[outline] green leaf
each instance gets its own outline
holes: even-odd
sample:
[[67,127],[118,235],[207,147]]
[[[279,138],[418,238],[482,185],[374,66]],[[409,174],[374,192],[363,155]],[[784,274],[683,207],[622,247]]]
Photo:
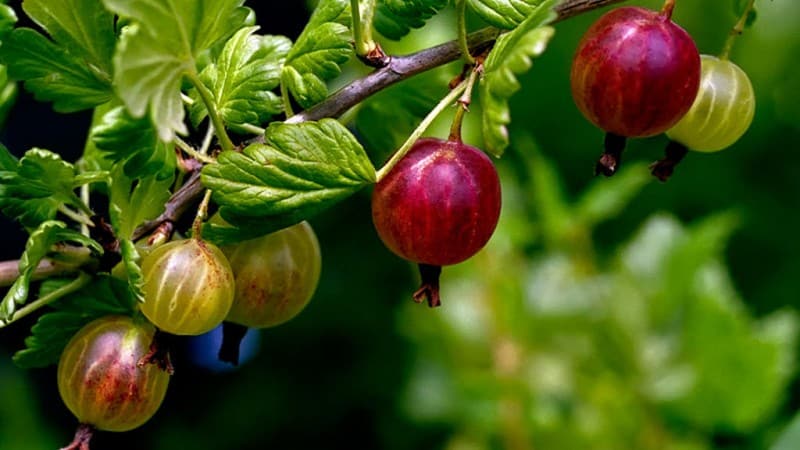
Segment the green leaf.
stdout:
[[288,54],[281,76],[281,81],[289,90],[297,102],[304,108],[308,108],[326,98],[328,90],[325,82],[341,74],[340,65],[346,62],[353,53],[351,32],[345,24],[349,24],[350,16],[347,0],[321,0],[305,28]]
[[0,304],[0,321],[7,321],[12,318],[17,305],[22,305],[27,301],[31,279],[35,269],[44,257],[50,252],[53,245],[60,242],[75,242],[86,246],[98,253],[102,253],[102,247],[96,242],[74,230],[69,229],[65,223],[58,221],[48,221],[43,223],[31,233],[26,243],[25,249],[20,259],[19,268],[20,275],[15,281]]
[[[17,89],[17,84],[8,78],[7,66],[0,65],[0,127],[2,127],[12,106],[13,106],[16,99]],[[0,5],[1,7],[5,5]]]
[[220,215],[225,220],[210,220],[203,225],[202,232],[202,238],[218,245],[228,245],[255,238],[289,227],[305,219],[306,211],[297,210],[278,215],[254,217],[240,215],[233,213],[228,208],[223,208]]
[[138,302],[144,302],[144,296],[142,289],[144,279],[140,264],[141,257],[134,243],[129,239],[120,239],[120,251],[128,281],[128,285],[131,293]]
[[171,178],[174,174],[177,162],[175,153],[171,145],[159,139],[156,128],[147,118],[134,119],[122,105],[108,111],[91,131],[91,138],[96,148],[115,161],[120,161],[124,166],[124,172],[127,177],[132,178],[154,174],[161,179]]
[[[0,57],[8,66],[10,76],[15,79],[25,80],[25,87],[33,93],[38,100],[53,101],[55,110],[65,112],[87,109],[108,101],[112,95],[111,82],[112,74],[111,61],[115,42],[114,17],[96,0],[67,0],[56,2],[44,0],[25,0],[22,5],[28,16],[48,33],[52,40],[29,28],[16,29],[3,39],[3,44],[0,48]],[[6,23],[0,19],[0,28]]]
[[411,29],[423,27],[425,22],[436,14],[449,3],[449,0],[378,0],[373,25],[378,32],[390,39],[398,40],[410,32]]
[[174,177],[159,179],[155,176],[149,176],[138,179],[128,177],[117,169],[113,176],[110,191],[110,202],[109,211],[112,225],[117,236],[121,239],[129,239],[136,227],[147,220],[153,219],[161,213],[166,202],[170,196],[170,190]]
[[16,14],[13,8],[9,6],[4,4],[4,2],[0,2],[0,44],[5,36],[7,34],[12,30],[17,20]]
[[500,28],[509,29],[515,28],[528,18],[541,5],[546,2],[553,3],[546,0],[467,0],[468,5],[483,19],[490,24]]
[[[76,178],[75,168],[70,163],[63,161],[59,155],[44,149],[30,149],[14,168],[0,170],[0,209],[8,216],[15,218],[28,228],[34,228],[43,222],[54,218],[60,206],[67,205],[86,212],[88,209],[73,191],[81,183]],[[4,159],[8,165],[10,155],[4,147],[0,151],[5,153]]]
[[[32,334],[25,341],[26,348],[17,352],[12,359],[19,366],[25,368],[45,367],[56,362],[70,338],[87,323],[104,316],[118,314],[132,316],[135,312],[135,301],[129,291],[126,283],[112,277],[101,275],[82,289],[60,299],[52,304],[55,310],[42,315],[32,328]],[[71,280],[48,280],[42,284],[39,295],[42,296],[66,284]]]
[[[217,164],[206,165],[202,173],[203,184],[214,191],[214,199],[222,208],[221,213],[225,219],[234,215],[249,217],[270,217],[274,220],[298,222],[347,197],[365,185],[375,182],[375,171],[362,147],[351,133],[337,121],[332,119],[324,119],[319,122],[308,122],[297,124],[271,124],[266,133],[266,144],[252,144],[241,153],[231,151],[220,153]],[[281,219],[274,216],[287,216],[293,219]]]
[[160,139],[166,142],[172,141],[175,132],[185,134],[184,111],[180,95],[182,78],[186,74],[195,72],[196,60],[200,53],[225,40],[245,24],[249,13],[247,8],[242,7],[243,0],[104,0],[106,7],[132,23],[123,30],[114,60],[114,81],[119,95],[134,118],[140,118],[148,113]]
[[552,9],[558,0],[546,0],[516,29],[500,37],[486,60],[483,77],[480,87],[480,98],[482,109],[482,128],[487,151],[496,156],[500,156],[509,144],[507,126],[510,122],[508,99],[521,88],[516,76],[529,70],[532,64],[532,59],[542,54],[554,33],[554,28],[542,26],[556,17]]
[[112,95],[110,78],[108,74],[99,73],[84,61],[68,52],[65,48],[55,44],[35,31],[27,28],[17,28],[6,37],[0,50],[0,59],[7,64],[10,78],[24,80],[26,89],[32,92],[38,101],[52,101],[55,110],[61,112],[71,112],[90,108],[108,101]]
[[[200,74],[200,79],[212,93],[218,110],[227,126],[238,132],[247,132],[241,125],[251,125],[260,126],[272,116],[281,113],[283,109],[281,98],[271,91],[279,86],[281,70],[292,42],[284,36],[268,36],[252,35],[259,27],[248,27],[240,30],[226,43],[216,63],[208,65]],[[190,111],[192,121],[196,127],[207,115],[207,109],[195,89],[192,96],[195,101]]]

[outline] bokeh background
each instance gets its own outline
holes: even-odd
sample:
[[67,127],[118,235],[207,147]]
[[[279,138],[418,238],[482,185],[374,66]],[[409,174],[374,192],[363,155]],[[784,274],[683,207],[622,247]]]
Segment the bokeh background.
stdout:
[[[798,449],[800,441],[783,434],[800,406],[800,385],[797,371],[800,291],[800,99],[800,4],[794,0],[758,1],[758,21],[737,42],[731,57],[749,74],[759,98],[755,120],[749,132],[734,146],[717,154],[690,154],[667,184],[650,178],[646,165],[660,157],[665,137],[631,141],[621,173],[611,179],[595,179],[591,173],[603,136],[580,116],[571,99],[568,77],[572,53],[582,33],[600,11],[560,23],[547,51],[521,79],[522,89],[512,101],[512,148],[497,163],[504,185],[504,209],[499,228],[487,248],[468,262],[443,271],[443,308],[432,310],[409,299],[417,281],[414,267],[389,253],[378,240],[371,223],[367,190],[313,219],[323,251],[323,272],[317,294],[303,314],[285,325],[248,335],[255,355],[237,370],[223,370],[207,361],[217,348],[209,341],[183,341],[167,400],[151,422],[126,434],[101,433],[93,443],[96,449],[243,449],[282,448],[635,450],[660,449]],[[70,441],[75,423],[57,395],[54,368],[24,371],[12,365],[9,357],[21,346],[33,319],[0,331],[0,450],[54,449]],[[423,112],[445,92],[447,80],[460,71],[457,63],[389,90],[347,117],[377,163],[385,157],[413,124],[391,118],[396,108]],[[89,114],[59,115],[21,90],[0,134],[0,140],[17,155],[36,145],[77,158],[89,127]],[[693,35],[702,53],[718,53],[735,19],[731,1],[678,2],[674,19]],[[263,32],[297,37],[309,13],[306,2],[251,2]],[[446,13],[399,43],[385,43],[391,53],[406,53],[454,38],[453,18]],[[3,218],[0,251],[4,260],[19,257],[25,237],[14,224]],[[480,146],[478,114],[468,115],[465,140]],[[365,72],[354,63],[345,68],[343,81]],[[658,8],[660,1],[632,1],[626,3]],[[442,136],[449,116],[429,132]]]

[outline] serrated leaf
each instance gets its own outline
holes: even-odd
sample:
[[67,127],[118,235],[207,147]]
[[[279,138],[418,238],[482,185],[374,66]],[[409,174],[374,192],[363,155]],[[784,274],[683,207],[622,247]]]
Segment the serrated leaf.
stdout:
[[65,48],[55,44],[34,30],[26,28],[18,28],[6,36],[0,49],[0,59],[7,64],[10,77],[19,80],[24,80],[26,89],[32,92],[38,101],[52,101],[55,110],[61,112],[71,112],[90,108],[108,101],[112,96],[110,76],[94,70],[84,61],[68,52]]
[[252,218],[269,216],[276,220],[275,216],[289,216],[296,222],[304,219],[350,195],[365,185],[375,182],[375,171],[362,147],[351,133],[337,121],[332,119],[324,119],[318,122],[308,122],[297,124],[272,124],[266,132],[266,144],[252,144],[241,153],[231,151],[220,153],[217,164],[206,165],[202,173],[203,184],[214,191],[214,200],[222,207],[221,214],[227,219],[228,213]]
[[122,105],[108,111],[91,131],[91,139],[98,150],[107,154],[109,158],[120,162],[124,168],[124,173],[127,177],[132,178],[154,174],[160,179],[171,178],[174,174],[177,163],[176,155],[171,145],[159,139],[156,129],[147,118],[134,119]]
[[[86,324],[98,318],[112,314],[131,315],[135,313],[135,302],[130,293],[126,283],[109,276],[101,275],[83,288],[58,300],[51,305],[56,310],[42,315],[32,328],[32,334],[25,341],[26,348],[17,352],[12,359],[18,366],[26,368],[44,367],[56,363],[63,349],[71,337]],[[42,296],[66,284],[71,280],[48,280],[42,284],[39,295]]]
[[[55,111],[68,112],[90,108],[105,102],[111,97],[111,59],[115,42],[114,17],[96,0],[67,0],[56,2],[41,0],[26,0],[21,4],[28,16],[50,35],[52,40],[29,28],[16,29],[4,38],[0,53],[0,58],[8,65],[10,77],[25,81],[26,88],[34,93],[38,100],[53,102]],[[0,34],[6,22],[0,19]]]
[[546,0],[467,0],[468,5],[483,19],[490,24],[503,29],[513,29],[519,25],[533,14]]
[[[62,160],[60,156],[47,150],[34,148],[28,151],[13,170],[0,170],[0,209],[8,216],[16,218],[26,227],[34,228],[44,221],[54,219],[60,205],[67,205],[85,211],[87,208],[73,191],[80,184],[76,179],[76,171],[72,164]],[[0,152],[8,152],[3,148]],[[4,157],[8,162],[8,154]]]
[[174,180],[174,176],[159,179],[152,175],[137,179],[128,177],[117,168],[113,175],[110,190],[109,216],[116,235],[121,239],[127,239],[131,237],[136,227],[147,220],[157,217],[163,210],[164,205],[170,196],[170,188]]
[[482,108],[482,129],[487,151],[496,156],[501,155],[509,143],[507,125],[511,122],[508,101],[521,87],[516,77],[530,69],[533,58],[542,54],[554,33],[554,28],[542,26],[556,17],[552,9],[558,0],[546,0],[516,29],[498,38],[497,42],[487,58],[484,67],[484,75],[480,87],[480,100]]
[[345,0],[321,0],[305,28],[288,54],[281,76],[281,81],[289,90],[297,102],[304,108],[308,108],[321,101],[327,96],[327,87],[325,82],[341,74],[340,65],[346,62],[353,53],[351,32],[345,24],[349,23],[349,2]]
[[129,239],[120,239],[120,251],[128,281],[128,285],[131,293],[138,302],[144,302],[144,296],[142,289],[144,279],[140,264],[140,255],[134,243]]
[[220,246],[234,244],[242,241],[256,238],[293,225],[303,220],[306,212],[302,210],[290,211],[284,214],[256,217],[244,216],[233,213],[227,208],[222,209],[220,216],[226,220],[210,220],[203,225],[202,232],[202,238]]
[[43,258],[50,252],[53,245],[60,242],[73,242],[81,244],[90,248],[97,253],[102,253],[102,247],[96,242],[74,230],[69,229],[65,223],[58,221],[48,221],[43,223],[31,233],[26,243],[25,249],[20,259],[19,266],[20,274],[8,291],[0,305],[0,322],[10,320],[13,316],[17,306],[23,304],[27,301],[31,279],[34,271]]
[[449,0],[378,0],[373,25],[378,32],[389,39],[398,40],[409,33],[411,29],[420,28],[441,9],[448,5]]
[[[235,131],[248,132],[241,126],[248,125],[260,126],[272,116],[281,113],[283,109],[281,98],[271,91],[279,86],[281,70],[292,43],[287,37],[252,35],[259,27],[248,27],[240,30],[226,43],[216,62],[205,67],[199,77],[213,95],[215,104],[226,125]],[[195,90],[192,96],[195,101],[190,110],[191,119],[196,127],[207,115],[207,109]]]
[[185,134],[184,111],[180,96],[183,75],[195,72],[197,55],[231,36],[245,24],[250,10],[241,6],[244,0],[104,0],[105,5],[111,10],[132,23],[124,29],[114,59],[114,79],[119,95],[134,118],[142,118],[147,112],[162,141],[170,142],[176,133]]

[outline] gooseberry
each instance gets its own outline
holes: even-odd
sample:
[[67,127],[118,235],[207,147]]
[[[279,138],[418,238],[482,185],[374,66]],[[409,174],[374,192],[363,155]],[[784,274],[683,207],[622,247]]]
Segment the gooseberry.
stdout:
[[236,330],[227,323],[237,324],[244,327],[263,328],[279,325],[291,319],[301,312],[309,302],[318,284],[321,268],[321,257],[318,240],[311,226],[305,221],[256,239],[245,241],[223,249],[228,257],[235,279],[236,288],[232,307],[226,318],[223,343],[219,356],[221,360],[236,364],[238,360],[238,347],[245,330]]
[[143,275],[142,291],[144,296],[144,301],[141,305],[141,310],[146,317],[160,329],[168,333],[179,335],[198,335],[210,331],[221,323],[228,313],[232,305],[234,290],[234,279],[229,263],[220,249],[212,244],[195,238],[175,241],[159,246],[143,258],[141,266]]
[[748,129],[753,119],[755,110],[755,96],[752,85],[746,73],[733,62],[704,54],[701,58],[702,64],[700,87],[698,94],[691,108],[676,125],[667,131],[667,136],[693,150],[704,152],[713,152],[721,150],[736,142]]
[[406,259],[419,264],[422,277],[422,287],[413,295],[417,302],[426,297],[430,306],[439,306],[438,277],[442,266],[462,262],[478,252],[487,242],[493,233],[498,221],[501,205],[501,192],[498,175],[491,161],[482,151],[458,141],[426,138],[417,141],[408,152],[375,187],[372,198],[372,218],[379,237],[392,252]]
[[571,88],[576,105],[588,120],[607,132],[606,152],[598,163],[597,171],[609,176],[615,172],[627,137],[646,137],[664,132],[676,123],[690,108],[698,91],[700,72],[700,58],[695,44],[689,34],[671,20],[672,3],[668,1],[661,13],[638,7],[621,7],[606,13],[589,28],[581,39],[575,54],[571,71]]
[[107,316],[95,320],[86,325],[71,338],[60,357],[57,370],[58,390],[65,404],[81,423],[74,442],[69,448],[87,448],[92,429],[120,432],[137,428],[152,417],[164,399],[170,376],[154,365],[139,366],[139,361],[148,351],[155,329],[143,319],[138,320],[125,316]]

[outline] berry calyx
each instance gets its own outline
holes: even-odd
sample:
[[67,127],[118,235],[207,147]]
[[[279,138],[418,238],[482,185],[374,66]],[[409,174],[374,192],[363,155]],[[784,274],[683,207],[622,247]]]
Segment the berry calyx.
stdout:
[[[690,108],[698,90],[700,74],[700,59],[695,43],[687,33],[670,19],[672,7],[668,4],[661,13],[638,7],[621,7],[608,12],[594,23],[583,36],[574,55],[570,78],[573,97],[577,106],[587,119],[608,133],[621,138],[652,136],[664,132],[676,123]],[[616,145],[598,164],[597,172],[612,176],[617,168],[621,151]]]
[[73,442],[68,448],[88,449],[93,429],[121,432],[137,428],[152,417],[164,399],[170,375],[153,365],[141,367],[137,363],[147,352],[155,330],[153,326],[143,320],[136,320],[126,316],[107,316],[89,323],[71,338],[60,357],[57,370],[58,390],[65,404],[81,423]]
[[142,289],[145,299],[140,308],[144,315],[156,326],[167,333],[179,335],[198,335],[210,331],[221,323],[229,312],[233,301],[234,279],[229,263],[221,250],[214,245],[197,239],[186,239],[167,243],[157,248],[142,259],[143,284]]
[[372,216],[378,235],[387,247],[396,254],[420,265],[423,285],[414,297],[418,302],[426,298],[430,306],[438,306],[438,273],[441,266],[459,263],[474,255],[488,242],[498,222],[501,205],[501,193],[498,175],[491,161],[482,151],[461,142],[425,138],[417,141],[401,161],[376,185],[372,198]]

